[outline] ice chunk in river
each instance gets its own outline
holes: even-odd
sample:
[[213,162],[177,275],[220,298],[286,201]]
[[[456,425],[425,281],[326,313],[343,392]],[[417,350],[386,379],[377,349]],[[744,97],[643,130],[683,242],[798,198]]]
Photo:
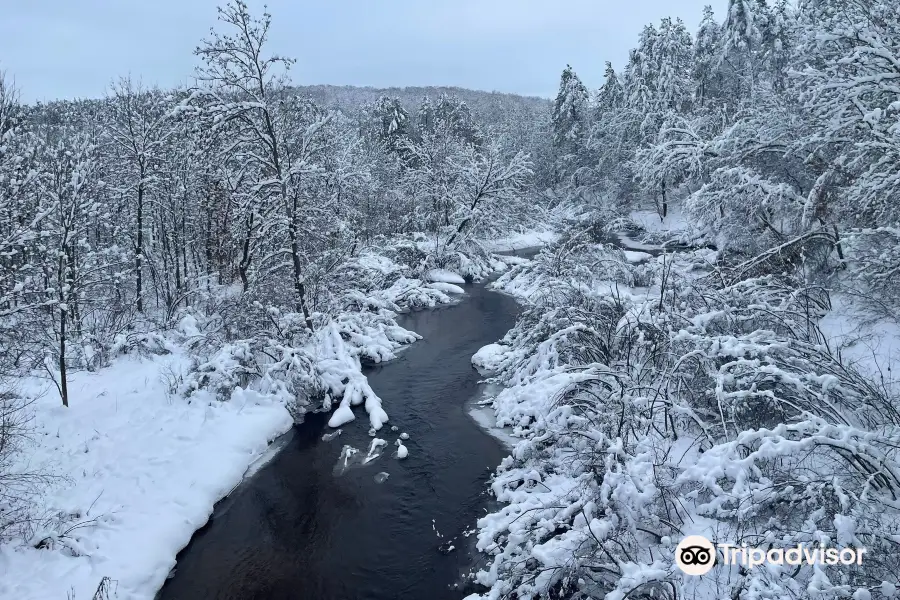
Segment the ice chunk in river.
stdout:
[[381,455],[381,449],[388,444],[385,440],[378,438],[374,438],[371,443],[367,455],[363,461],[363,464],[366,464],[377,458]]
[[321,439],[325,442],[328,442],[341,435],[343,430],[339,429],[333,432],[324,434]]
[[348,445],[344,445],[334,469],[335,475],[341,475],[347,470],[353,461],[353,456],[357,454],[360,450]]
[[385,472],[381,472],[377,474],[374,477],[375,482],[380,484],[387,480],[389,476],[389,473]]
[[408,450],[406,446],[398,442],[398,446],[396,451],[393,456],[398,459],[403,459],[407,458],[408,454]]

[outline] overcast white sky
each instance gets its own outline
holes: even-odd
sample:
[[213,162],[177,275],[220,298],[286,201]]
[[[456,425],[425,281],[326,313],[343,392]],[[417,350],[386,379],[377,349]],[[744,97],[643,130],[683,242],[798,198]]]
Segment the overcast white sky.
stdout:
[[[379,87],[413,85],[456,85],[471,88],[547,96],[555,95],[561,70],[569,62],[591,89],[600,85],[606,59],[621,67],[644,24],[668,16],[683,18],[693,33],[700,19],[703,5],[711,4],[721,19],[727,0],[326,0],[268,0],[269,11],[274,16],[270,49],[299,60],[292,71],[294,83],[369,85]],[[191,51],[216,22],[216,0],[17,0],[4,3],[0,25],[0,69],[12,76],[26,101],[101,96],[115,77],[129,74],[148,85],[172,86],[189,82],[196,61]],[[260,11],[263,1],[247,0],[252,10]]]

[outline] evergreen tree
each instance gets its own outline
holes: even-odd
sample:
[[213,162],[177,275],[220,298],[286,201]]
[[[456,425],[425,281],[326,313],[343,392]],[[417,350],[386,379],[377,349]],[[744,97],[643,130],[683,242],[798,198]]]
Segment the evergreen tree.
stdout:
[[704,6],[703,16],[696,37],[694,45],[692,74],[695,85],[695,101],[700,108],[704,107],[710,99],[721,93],[720,86],[721,73],[719,69],[719,60],[722,50],[722,27],[716,20],[711,5]]
[[554,102],[551,115],[551,124],[554,148],[556,155],[556,178],[559,182],[566,177],[577,172],[584,158],[585,140],[589,126],[589,95],[587,89],[568,64],[561,76],[559,92]]

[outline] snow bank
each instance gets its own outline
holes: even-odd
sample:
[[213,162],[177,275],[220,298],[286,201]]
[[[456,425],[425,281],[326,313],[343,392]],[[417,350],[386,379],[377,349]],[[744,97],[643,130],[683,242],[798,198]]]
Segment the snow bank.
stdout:
[[427,272],[425,276],[428,281],[435,282],[441,282],[453,284],[465,284],[465,279],[458,274],[448,270],[442,269],[432,269]]
[[670,232],[680,232],[688,229],[689,223],[679,203],[669,203],[666,218],[662,220],[656,210],[635,210],[630,213],[630,218],[644,230],[651,233]]
[[428,288],[436,289],[446,293],[460,294],[464,294],[465,290],[457,285],[451,283],[441,282],[433,282],[428,284]]
[[558,238],[558,234],[552,231],[528,231],[490,240],[483,240],[480,243],[485,250],[494,252],[519,250],[527,248],[539,247],[554,242]]
[[[734,570],[716,569],[704,577],[702,594],[691,581],[673,575],[673,540],[691,533],[730,543],[751,531],[778,549],[827,541],[889,555],[894,543],[877,532],[894,530],[897,520],[894,491],[875,490],[872,473],[897,473],[897,425],[881,408],[897,406],[886,359],[898,348],[896,332],[876,323],[868,330],[838,305],[830,314],[828,293],[793,274],[762,275],[725,283],[699,274],[706,272],[707,251],[688,251],[672,256],[672,286],[647,285],[644,272],[655,264],[623,265],[644,291],[624,283],[609,293],[624,261],[588,245],[561,245],[499,278],[497,285],[529,300],[515,327],[496,345],[480,350],[476,362],[500,365],[491,383],[507,386],[489,401],[496,417],[489,427],[505,427],[517,441],[492,478],[491,491],[501,505],[478,520],[477,548],[488,556],[474,580],[490,589],[467,600],[543,596],[627,598],[636,590],[672,589],[672,596],[716,598],[734,581]],[[760,568],[744,575],[744,589],[770,589],[779,597],[788,596],[782,585],[821,586],[830,596],[851,595],[813,571],[776,572]],[[896,571],[873,564],[863,573],[836,572],[834,577],[855,577],[857,582],[892,580]],[[876,334],[837,354],[816,335],[815,322],[825,315],[819,325],[830,341],[851,341],[860,334]],[[879,465],[869,470],[856,467],[849,455],[866,457]],[[857,366],[869,367],[871,376],[860,376]],[[610,569],[596,569],[598,555]],[[771,482],[803,482],[781,488]]]
[[887,318],[874,319],[866,313],[857,300],[844,294],[835,294],[831,296],[832,308],[819,322],[819,328],[829,345],[839,350],[844,360],[869,377],[884,384],[892,393],[900,393],[900,380],[893,374],[895,370],[892,366],[900,356],[900,324]]
[[633,251],[624,251],[625,258],[627,262],[634,264],[641,263],[654,257],[650,254],[645,252]]
[[98,373],[75,373],[69,381],[70,407],[65,410],[52,388],[38,401],[34,411],[35,443],[23,453],[20,467],[59,475],[39,499],[43,515],[63,515],[62,523],[52,518],[30,543],[35,544],[44,539],[47,550],[9,544],[0,547],[0,597],[23,600],[67,597],[74,589],[74,598],[91,598],[104,575],[116,581],[119,598],[152,599],[175,563],[175,554],[189,542],[194,531],[206,523],[216,502],[235,488],[253,462],[267,451],[268,443],[291,428],[293,421],[284,406],[253,392],[236,389],[230,402],[171,398],[165,374],[179,372],[188,366],[185,357],[177,354],[142,360],[126,356]]

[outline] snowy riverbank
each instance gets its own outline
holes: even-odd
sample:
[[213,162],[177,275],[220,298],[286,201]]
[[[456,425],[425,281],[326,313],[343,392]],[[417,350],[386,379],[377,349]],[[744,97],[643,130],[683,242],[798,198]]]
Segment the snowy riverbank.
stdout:
[[41,492],[41,513],[51,525],[61,521],[64,526],[35,532],[32,542],[42,547],[0,545],[0,597],[21,599],[91,598],[103,577],[109,577],[120,598],[152,598],[174,565],[177,552],[189,542],[194,531],[206,523],[216,503],[240,483],[248,468],[266,451],[269,443],[292,427],[293,420],[283,404],[252,393],[236,393],[229,402],[186,400],[172,397],[165,376],[187,366],[187,356],[177,353],[147,358],[124,357],[97,373],[75,373],[69,383],[71,398],[69,409],[63,408],[51,386],[33,407],[34,419],[33,445],[25,450],[28,462],[20,467],[52,475],[48,487]]
[[[819,541],[890,551],[893,542],[866,533],[895,526],[894,514],[861,512],[853,499],[875,492],[842,453],[881,457],[890,473],[896,466],[892,433],[882,427],[881,406],[890,406],[898,386],[891,367],[900,348],[900,329],[889,321],[867,315],[861,302],[784,275],[764,273],[721,282],[715,250],[686,248],[633,262],[628,251],[572,234],[528,264],[516,266],[493,285],[521,300],[526,307],[517,324],[499,343],[487,345],[473,356],[473,365],[497,374],[490,415],[480,417],[484,427],[511,436],[511,455],[499,465],[490,489],[502,506],[478,520],[478,549],[487,555],[487,565],[476,573],[474,581],[490,589],[467,600],[498,600],[509,595],[626,598],[636,586],[668,586],[687,596],[695,587],[674,566],[673,541],[692,533],[725,543],[753,535],[781,546]],[[778,510],[783,497],[768,493],[768,481],[792,478],[812,464],[839,490],[851,490],[833,517],[812,513],[818,501],[814,485],[795,498],[798,514],[776,524],[766,516]],[[672,218],[674,228],[618,235],[621,246],[661,251],[666,237],[683,233],[684,219]],[[780,575],[761,572],[742,574],[724,567],[708,575],[707,584],[721,589],[744,577],[743,587],[759,588]],[[869,565],[884,589],[894,589],[894,574]],[[749,509],[737,520],[730,511],[738,505]],[[807,583],[817,575],[805,570],[799,577]],[[869,597],[862,587],[853,597]]]
[[[392,283],[385,289],[360,293],[351,289],[347,294],[349,310],[323,322],[307,347],[291,358],[289,348],[273,348],[283,359],[256,369],[263,376],[235,388],[249,350],[239,342],[202,350],[200,356],[186,349],[204,337],[203,324],[189,315],[166,337],[162,354],[122,355],[97,372],[76,372],[69,377],[70,408],[61,407],[55,388],[47,379],[23,379],[21,390],[39,399],[31,406],[33,433],[14,470],[46,474],[49,478],[29,491],[38,505],[34,515],[43,528],[22,540],[0,545],[0,597],[41,600],[48,598],[91,598],[105,577],[121,598],[153,598],[174,565],[176,555],[208,520],[216,504],[274,455],[272,443],[295,423],[288,408],[298,367],[308,358],[327,390],[326,403],[334,409],[329,424],[336,428],[356,418],[355,406],[364,407],[372,428],[379,429],[389,419],[360,369],[360,359],[379,362],[392,359],[401,348],[420,337],[394,323],[392,310],[425,308],[458,301],[464,279],[451,269],[430,269],[416,278],[404,267],[378,254],[365,254],[354,260],[355,275],[367,281],[387,277]],[[516,259],[496,256],[487,263],[489,269],[504,270]],[[354,313],[352,307],[367,307],[369,311]]]

